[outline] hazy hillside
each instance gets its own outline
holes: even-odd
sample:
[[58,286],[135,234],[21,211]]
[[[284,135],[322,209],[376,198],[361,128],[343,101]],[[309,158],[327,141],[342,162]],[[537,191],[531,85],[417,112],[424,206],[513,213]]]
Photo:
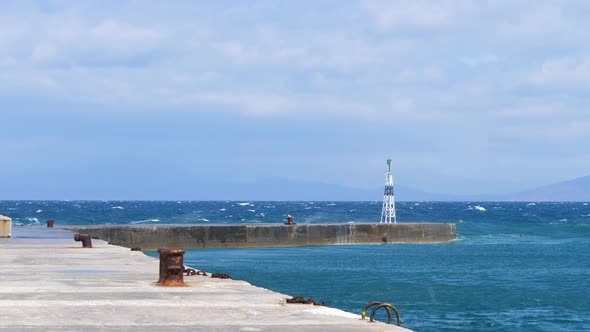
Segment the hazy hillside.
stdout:
[[533,189],[513,194],[506,197],[507,200],[525,201],[590,201],[590,176],[585,176],[583,177],[543,186]]

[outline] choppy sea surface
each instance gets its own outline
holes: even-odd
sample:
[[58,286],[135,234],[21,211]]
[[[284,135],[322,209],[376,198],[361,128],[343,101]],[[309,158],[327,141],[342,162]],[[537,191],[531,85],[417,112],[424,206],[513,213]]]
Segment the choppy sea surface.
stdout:
[[[590,331],[590,203],[536,202],[401,202],[397,204],[399,222],[453,222],[457,224],[458,240],[449,244],[425,245],[399,244],[323,246],[290,248],[214,249],[189,250],[185,256],[185,264],[207,271],[226,273],[255,285],[292,295],[302,295],[351,312],[359,312],[368,301],[379,300],[393,303],[401,312],[404,326],[419,331]],[[282,223],[287,214],[294,215],[296,223],[369,222],[379,221],[381,202],[280,202],[102,201],[0,201],[0,213],[12,217],[14,226],[43,226],[46,219],[54,219],[57,224],[135,224]]]

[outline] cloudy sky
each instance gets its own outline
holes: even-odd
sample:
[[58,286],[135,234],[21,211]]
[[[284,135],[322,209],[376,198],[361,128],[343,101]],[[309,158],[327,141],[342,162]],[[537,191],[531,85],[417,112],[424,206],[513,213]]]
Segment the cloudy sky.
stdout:
[[385,158],[392,157],[397,183],[433,192],[460,193],[508,192],[590,174],[590,1],[376,1],[0,1],[0,184],[3,198],[178,198],[173,193],[235,182],[281,179],[341,184],[362,189],[382,186]]

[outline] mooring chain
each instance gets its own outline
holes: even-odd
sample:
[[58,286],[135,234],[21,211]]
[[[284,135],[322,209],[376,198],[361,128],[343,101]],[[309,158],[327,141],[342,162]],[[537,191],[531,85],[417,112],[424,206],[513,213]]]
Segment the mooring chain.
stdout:
[[[188,267],[185,266],[183,271],[186,275],[187,276],[209,276],[207,272],[198,270]],[[232,277],[226,274],[222,273],[212,273],[210,276],[211,278],[226,279],[233,279]]]
[[320,303],[317,302],[310,298],[306,299],[302,296],[299,295],[295,296],[290,299],[286,299],[286,302],[290,304],[310,304],[324,306],[326,305],[325,301],[323,301]]
[[183,272],[186,273],[186,276],[192,276],[197,275],[208,276],[208,274],[207,273],[203,271],[199,271],[195,269],[189,267],[185,267]]

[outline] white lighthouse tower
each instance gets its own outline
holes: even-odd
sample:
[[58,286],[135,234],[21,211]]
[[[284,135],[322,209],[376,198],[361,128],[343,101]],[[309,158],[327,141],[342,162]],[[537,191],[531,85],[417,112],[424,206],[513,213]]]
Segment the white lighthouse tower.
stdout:
[[385,186],[383,203],[380,223],[396,223],[395,199],[393,185],[393,177],[391,171],[391,159],[387,159],[387,164],[388,168],[386,173],[386,179]]

